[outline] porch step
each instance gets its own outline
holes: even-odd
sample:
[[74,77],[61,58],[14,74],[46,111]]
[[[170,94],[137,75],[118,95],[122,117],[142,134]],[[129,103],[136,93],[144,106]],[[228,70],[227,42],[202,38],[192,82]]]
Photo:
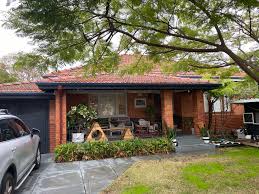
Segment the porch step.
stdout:
[[176,147],[176,153],[185,153],[200,152],[214,152],[215,150],[215,146],[211,144],[197,144],[193,145],[188,145],[180,146],[180,145]]
[[191,145],[200,144],[204,144],[203,140],[201,138],[191,135],[188,135],[184,136],[179,136],[178,135],[177,140],[179,144],[180,145]]
[[190,153],[197,152],[210,153],[215,151],[215,146],[212,144],[205,144],[201,138],[191,135],[187,135],[185,136],[181,136],[177,137],[178,145],[176,148],[176,153]]

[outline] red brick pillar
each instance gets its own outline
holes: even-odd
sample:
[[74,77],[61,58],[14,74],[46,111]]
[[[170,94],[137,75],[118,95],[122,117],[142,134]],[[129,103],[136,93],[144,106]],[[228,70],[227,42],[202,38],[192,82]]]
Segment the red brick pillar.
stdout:
[[55,146],[59,145],[61,142],[61,124],[60,126],[61,120],[61,101],[62,89],[59,89],[55,91],[55,119],[56,128],[55,132],[56,132],[55,142]]
[[196,135],[200,135],[200,128],[204,126],[205,124],[205,118],[204,103],[203,92],[201,90],[197,90],[192,92],[193,108],[193,117],[195,133]]
[[49,109],[49,140],[50,144],[49,148],[50,152],[53,152],[56,146],[56,120],[55,113],[56,115],[55,106],[55,100],[50,100]]
[[161,109],[162,123],[163,133],[166,134],[168,128],[172,128],[174,127],[173,114],[173,94],[172,90],[162,90],[160,94],[161,94]]
[[67,104],[66,91],[63,90],[61,98],[61,142],[62,144],[66,143],[67,139],[67,116],[66,118],[67,112]]
[[56,133],[55,144],[56,146],[60,144],[66,143],[67,135],[67,131],[66,110],[66,91],[59,87],[55,92],[55,115]]

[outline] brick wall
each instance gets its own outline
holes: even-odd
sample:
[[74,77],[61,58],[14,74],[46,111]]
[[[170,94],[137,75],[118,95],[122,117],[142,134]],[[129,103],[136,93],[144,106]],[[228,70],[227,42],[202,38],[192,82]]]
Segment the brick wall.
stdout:
[[[214,130],[229,130],[241,128],[243,125],[243,118],[244,106],[242,105],[235,104],[231,106],[231,112],[219,113],[213,113],[212,120],[212,125],[211,129]],[[208,123],[208,113],[206,113],[206,123]]]
[[56,136],[55,131],[56,127],[55,116],[55,100],[50,100],[49,107],[49,141],[50,145],[49,148],[50,152],[53,152],[55,147],[55,142]]
[[[146,98],[146,101],[147,105],[155,106],[154,98],[154,94],[152,94],[144,93],[140,95],[136,93],[127,93],[127,106],[128,116],[131,118],[139,118],[148,119],[145,110],[147,108],[136,108],[135,105],[135,98]],[[155,107],[158,112],[160,112],[160,107]]]
[[51,114],[55,121],[55,130],[53,129],[50,130],[50,135],[51,133],[53,137],[53,131],[55,131],[54,135],[55,139],[55,141],[51,140],[51,147],[50,151],[53,151],[53,148],[60,144],[66,143],[67,137],[67,127],[66,129],[67,121],[66,119],[67,109],[66,91],[61,88],[57,88],[59,89],[55,91],[55,100],[53,104],[55,104],[55,108],[54,115],[52,111],[53,111],[53,108],[50,109],[50,114],[50,116]]
[[66,118],[67,112],[67,96],[66,91],[64,91],[62,92],[61,101],[61,142],[62,144],[66,143],[67,139],[67,116]]
[[161,93],[161,110],[162,120],[163,130],[165,134],[166,132],[166,128],[172,128],[174,127],[173,114],[174,114],[173,111],[173,94],[172,90],[162,90]]
[[174,114],[179,116],[186,117],[192,117],[193,115],[193,111],[191,107],[193,107],[192,94],[192,92],[175,92],[174,95]]
[[193,91],[192,92],[192,97],[193,107],[192,105],[193,111],[193,119],[195,134],[198,135],[200,134],[200,128],[205,126],[205,120],[204,103],[203,92],[200,90],[195,90]]
[[67,111],[69,111],[72,105],[73,106],[80,104],[83,104],[88,105],[88,94],[67,94]]
[[[56,96],[55,100],[50,100],[49,107],[49,141],[50,145],[49,148],[50,152],[53,152],[56,146],[61,143],[66,143],[67,136],[66,125],[66,115],[67,111],[69,111],[70,107],[81,103],[86,104],[88,103],[88,95],[86,94],[67,94],[63,91],[59,91],[58,94],[56,91]],[[55,114],[57,109],[60,113]],[[56,105],[58,107],[56,110]]]

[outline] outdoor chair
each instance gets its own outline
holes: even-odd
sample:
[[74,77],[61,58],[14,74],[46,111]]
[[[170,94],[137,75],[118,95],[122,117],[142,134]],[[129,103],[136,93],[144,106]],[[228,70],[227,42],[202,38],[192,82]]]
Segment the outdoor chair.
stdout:
[[138,122],[139,123],[135,125],[136,132],[135,130],[135,132],[137,136],[149,137],[159,135],[160,133],[159,123],[153,123],[151,126],[151,122],[143,119],[139,119]]
[[114,133],[118,133],[118,131],[121,135],[127,127],[128,128],[132,131],[130,132],[132,132],[134,128],[134,125],[132,121],[127,117],[112,117],[114,118],[110,118],[109,126],[110,132],[111,137],[113,134]]

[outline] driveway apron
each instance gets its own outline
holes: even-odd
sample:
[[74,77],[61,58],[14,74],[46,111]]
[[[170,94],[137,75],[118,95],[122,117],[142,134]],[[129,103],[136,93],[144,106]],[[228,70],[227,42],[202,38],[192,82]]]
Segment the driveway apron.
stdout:
[[129,167],[133,164],[135,158],[126,158],[97,160],[66,163],[55,163],[52,159],[52,155],[43,155],[42,159],[42,163],[40,169],[33,172],[22,186],[16,193],[21,194],[72,194],[70,193],[79,194],[93,194],[98,193],[104,189],[109,185]]

